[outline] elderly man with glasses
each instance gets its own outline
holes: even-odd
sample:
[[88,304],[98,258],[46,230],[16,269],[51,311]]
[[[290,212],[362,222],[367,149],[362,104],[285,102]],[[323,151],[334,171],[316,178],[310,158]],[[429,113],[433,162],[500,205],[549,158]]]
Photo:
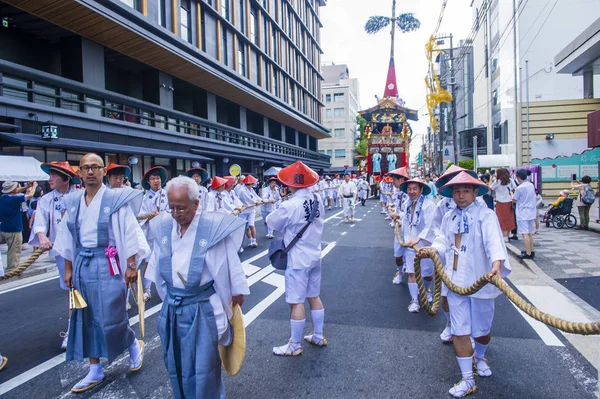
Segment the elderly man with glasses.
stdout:
[[158,321],[158,332],[162,342],[164,358],[175,398],[224,398],[225,393],[221,372],[221,365],[218,344],[229,346],[233,340],[232,329],[227,319],[233,315],[232,307],[243,304],[244,296],[249,294],[249,287],[237,253],[243,239],[245,220],[220,212],[202,211],[199,205],[198,186],[190,177],[180,176],[169,181],[166,187],[170,210],[150,221],[154,244],[146,275],[155,282],[159,295],[164,301]]
[[64,281],[68,287],[77,289],[87,304],[85,308],[73,310],[70,320],[70,331],[65,360],[79,360],[90,358],[90,368],[88,374],[72,388],[72,392],[84,392],[101,383],[104,378],[100,358],[107,358],[110,363],[127,348],[130,356],[129,370],[136,371],[143,367],[143,341],[138,341],[130,327],[126,307],[126,293],[127,285],[137,280],[137,268],[140,260],[150,256],[150,250],[136,219],[137,211],[141,205],[142,193],[136,190],[114,189],[109,191],[102,182],[106,172],[102,158],[95,154],[91,153],[85,155],[80,161],[78,174],[85,184],[85,191],[77,191],[65,197],[66,212],[54,245],[54,250],[65,259]]

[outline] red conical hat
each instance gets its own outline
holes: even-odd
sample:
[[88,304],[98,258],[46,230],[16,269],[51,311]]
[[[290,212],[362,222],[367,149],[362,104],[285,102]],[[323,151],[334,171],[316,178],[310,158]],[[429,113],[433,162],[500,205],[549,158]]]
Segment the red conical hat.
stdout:
[[225,188],[228,189],[232,187],[235,184],[236,178],[237,177],[229,175],[224,177],[227,181]]
[[448,182],[459,173],[464,171],[474,177],[477,177],[476,172],[461,167],[453,164],[443,173],[435,183],[435,184],[438,189],[445,185]]
[[253,176],[250,174],[249,174],[243,179],[242,183],[245,185],[255,184],[257,181],[257,179]]
[[226,184],[228,181],[227,179],[217,176],[215,176],[212,181],[210,188],[211,190],[216,189]]
[[57,161],[53,161],[48,163],[42,163],[41,168],[45,173],[49,174],[51,170],[55,170],[57,172],[67,176],[70,178],[71,183],[76,184],[82,184],[76,173],[72,168],[68,162],[69,161],[63,161],[59,162]]
[[468,173],[470,171],[461,171],[453,178],[440,189],[439,192],[444,197],[452,198],[452,190],[453,186],[460,185],[469,185],[478,187],[478,191],[477,196],[481,196],[488,192],[489,188],[486,184],[475,178]]
[[278,179],[286,186],[298,188],[304,188],[312,186],[319,181],[319,177],[317,173],[300,161],[298,161],[284,168],[278,172]]
[[406,167],[401,167],[388,172],[389,175],[392,175],[392,177],[402,177],[408,179],[410,179],[410,176],[408,171]]
[[111,163],[106,167],[106,171],[108,175],[111,171],[120,169],[122,170],[125,177],[129,177],[131,172],[131,170],[129,166],[121,165],[113,163]]
[[401,184],[400,189],[402,191],[407,194],[407,189],[409,184],[414,183],[416,183],[422,186],[423,190],[422,194],[424,195],[428,195],[431,193],[431,189],[426,182],[425,182],[420,178],[417,178],[419,177],[408,180]]

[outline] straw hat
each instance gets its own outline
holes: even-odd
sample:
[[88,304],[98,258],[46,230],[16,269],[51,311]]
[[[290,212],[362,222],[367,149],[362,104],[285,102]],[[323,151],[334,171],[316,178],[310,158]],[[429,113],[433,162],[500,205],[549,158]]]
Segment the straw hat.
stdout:
[[67,161],[62,161],[60,162],[56,161],[46,163],[42,163],[40,166],[43,171],[48,174],[52,171],[54,171],[70,178],[70,182],[73,184],[81,184],[81,182],[76,172],[75,172]]
[[466,172],[475,178],[477,178],[477,175],[475,171],[469,170],[453,164],[439,177],[435,184],[438,189],[442,187],[458,174],[463,171]]
[[226,184],[228,181],[227,179],[217,176],[215,176],[212,181],[210,188],[212,190],[216,189]]
[[453,186],[460,185],[470,185],[478,187],[478,191],[477,196],[481,196],[485,194],[489,191],[489,187],[485,184],[479,180],[470,175],[467,171],[462,171],[453,178],[440,189],[439,192],[442,196],[450,198],[452,197],[452,192]]
[[410,176],[408,171],[406,167],[401,167],[388,172],[388,175],[398,178],[403,178],[410,179]]
[[234,376],[240,372],[245,357],[246,343],[246,334],[243,319],[243,315],[239,304],[232,307],[232,316],[229,320],[232,336],[232,340],[231,344],[227,346],[219,345],[219,351],[222,363],[228,375]]
[[5,181],[2,186],[2,193],[6,194],[10,193],[15,190],[18,186],[18,183],[10,180],[6,181]]
[[425,195],[429,195],[431,192],[431,188],[419,177],[408,180],[401,184],[400,189],[402,191],[407,194],[407,189],[409,184],[414,183],[420,184],[423,190],[422,194]]
[[160,166],[155,166],[147,171],[143,176],[142,181],[142,185],[144,189],[149,190],[150,190],[150,185],[148,180],[150,175],[153,171],[156,172],[157,170],[160,174],[161,179],[161,183],[165,182],[167,178],[167,171],[164,167]]
[[257,181],[257,179],[253,176],[250,174],[249,174],[243,179],[242,183],[245,185],[254,185]]
[[279,171],[277,177],[283,184],[290,187],[301,188],[311,187],[319,181],[319,177],[317,173],[300,161],[298,161],[293,164],[286,167]]
[[190,168],[183,174],[186,176],[191,178],[195,174],[199,174],[201,177],[201,184],[205,182],[209,177],[208,173],[205,169],[201,168]]

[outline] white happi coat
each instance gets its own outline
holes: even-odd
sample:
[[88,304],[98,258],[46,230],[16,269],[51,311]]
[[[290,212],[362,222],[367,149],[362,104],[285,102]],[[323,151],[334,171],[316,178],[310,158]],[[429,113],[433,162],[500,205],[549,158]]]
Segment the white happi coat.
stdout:
[[[75,187],[71,185],[66,193],[62,194],[56,190],[51,191],[40,198],[37,203],[34,222],[28,244],[35,247],[39,247],[40,245],[37,233],[44,233],[51,242],[55,242],[58,232],[59,226],[63,219],[63,215],[66,210],[64,199],[65,196],[75,191]],[[58,256],[57,251],[53,248],[49,251],[48,255],[54,257]]]
[[419,247],[426,247],[431,245],[435,238],[436,234],[433,224],[433,220],[435,205],[432,200],[425,198],[422,205],[420,216],[417,222],[417,210],[418,212],[420,198],[418,199],[414,214],[411,215],[411,200],[407,197],[403,206],[404,211],[401,215],[401,230],[405,243],[417,238],[421,239],[417,245]]
[[[232,296],[243,295],[249,295],[250,291],[237,251],[241,245],[245,229],[241,228],[211,248],[207,250],[200,285],[213,281],[216,293],[211,296],[209,300],[212,306],[220,339],[227,330],[228,326],[228,320],[232,315],[230,305]],[[171,215],[165,214],[160,215],[156,223],[160,222],[167,218],[172,218],[173,226],[171,235],[172,243],[172,281],[175,288],[185,288],[177,273],[181,274],[185,281],[188,281],[189,266],[201,212],[199,209],[183,237],[179,236],[180,227]],[[160,245],[155,245],[147,267],[146,277],[154,282],[159,295],[163,301],[167,294],[167,286],[160,273],[159,267],[160,251]]]
[[[252,188],[248,188],[248,187],[244,185],[237,192],[239,199],[244,205],[249,206],[261,201],[261,199]],[[252,207],[244,210],[241,214],[249,214],[255,212],[256,208]]]
[[201,209],[205,209],[207,204],[208,189],[204,186],[200,184],[198,185],[199,193],[199,200]]
[[[169,209],[167,194],[165,189],[161,188],[161,189],[157,191],[149,190],[145,192],[140,210],[140,215],[146,214],[157,211],[161,212]],[[140,220],[139,224],[147,235],[148,223],[149,218],[144,220]]]
[[[433,225],[436,230],[436,235],[441,227],[442,221],[445,214],[455,209],[456,208],[456,204],[452,198],[446,197],[442,197],[442,199],[437,203],[433,220]],[[487,206],[484,201],[482,197],[476,197],[476,202],[480,205]]]
[[264,204],[260,206],[262,212],[271,212],[275,210],[281,200],[281,198],[278,185],[272,191],[268,185],[267,187],[262,188],[261,194],[261,198],[265,201],[278,201],[274,203]]
[[[483,203],[475,202],[462,211],[455,209],[446,213],[438,233],[432,245],[438,252],[442,261],[446,263],[445,269],[451,278],[452,282],[461,287],[469,287],[483,275],[491,271],[493,261],[501,260],[501,270],[503,278],[509,275],[511,270],[503,237],[496,214]],[[488,284],[471,297],[485,299],[493,299],[501,293],[493,284]],[[469,232],[462,234],[460,248],[455,248],[455,234],[457,223],[464,223],[466,218]],[[453,271],[454,253],[458,254],[457,270]]]
[[358,184],[357,187],[358,191],[358,195],[360,199],[366,199],[368,195],[369,187],[368,183],[364,180],[361,179]]
[[[123,206],[118,211],[111,215],[108,231],[109,235],[109,245],[116,247],[123,282],[128,258],[135,255],[135,263],[139,265],[141,261],[150,255],[150,248],[130,206]],[[97,248],[97,226],[102,198],[107,188],[102,186],[88,206],[85,202],[85,193],[81,198],[79,214],[77,221],[79,228],[81,246],[87,248]],[[74,210],[68,208],[59,227],[58,232],[53,248],[57,254],[73,263],[76,253],[76,245],[75,240],[67,226],[68,213]]]
[[[284,242],[287,246],[306,224],[310,214],[311,207],[314,203],[315,194],[307,189],[299,189],[292,195],[290,199],[282,202],[279,208],[274,211],[267,216],[266,221],[268,227],[280,232],[284,233]],[[321,240],[323,232],[323,218],[325,214],[324,205],[319,198],[319,208],[317,216],[296,244],[292,247],[288,253],[288,266],[295,270],[310,269],[321,265]]]
[[210,190],[207,195],[206,206],[203,210],[211,212],[219,212],[229,214],[231,214],[234,210],[231,206],[230,196],[224,189],[220,194],[221,198],[220,205],[219,203],[218,196],[219,194],[217,190]]

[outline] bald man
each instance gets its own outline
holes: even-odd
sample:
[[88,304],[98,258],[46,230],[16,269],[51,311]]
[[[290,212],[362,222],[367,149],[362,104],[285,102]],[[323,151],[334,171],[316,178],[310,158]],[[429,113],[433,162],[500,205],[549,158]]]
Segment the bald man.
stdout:
[[100,358],[107,358],[109,363],[127,349],[130,355],[130,371],[138,371],[143,363],[143,342],[137,340],[129,325],[126,309],[126,294],[127,284],[137,281],[137,266],[141,260],[149,256],[150,250],[136,218],[141,204],[142,194],[139,190],[119,189],[108,190],[102,183],[106,173],[103,160],[97,154],[89,153],[80,160],[78,175],[85,184],[85,191],[77,191],[65,197],[66,213],[53,248],[65,259],[64,281],[67,287],[77,289],[87,304],[86,308],[73,310],[70,321],[70,331],[65,360],[81,361],[89,357],[90,367],[88,374],[72,388],[72,392],[84,392],[101,383],[104,378]]

